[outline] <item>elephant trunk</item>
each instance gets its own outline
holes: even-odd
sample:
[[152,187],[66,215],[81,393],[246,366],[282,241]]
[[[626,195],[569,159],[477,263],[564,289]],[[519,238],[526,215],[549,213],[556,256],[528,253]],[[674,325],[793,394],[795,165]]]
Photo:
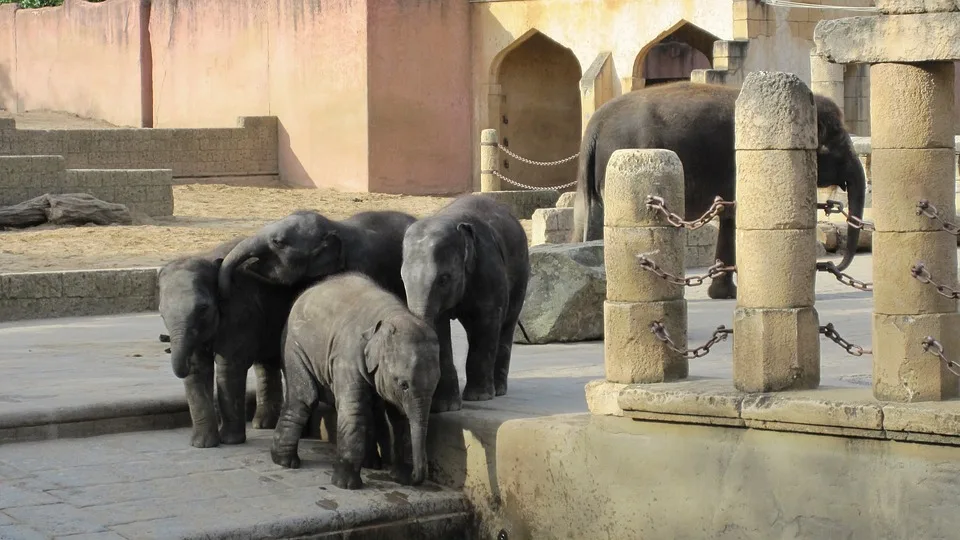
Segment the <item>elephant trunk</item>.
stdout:
[[256,257],[267,247],[265,242],[261,239],[254,236],[245,239],[236,245],[227,255],[223,260],[219,270],[218,281],[218,288],[221,298],[229,298],[229,294],[232,282],[232,277],[235,269],[251,258]]
[[428,472],[426,447],[426,437],[429,418],[430,404],[430,400],[416,401],[414,406],[410,407],[408,411],[408,417],[410,429],[412,461],[413,467],[411,478],[412,485],[419,485],[425,480]]
[[195,347],[192,339],[187,337],[187,334],[181,330],[176,330],[170,332],[170,339],[171,361],[173,371],[177,378],[184,379],[190,374],[190,358],[192,357]]
[[[864,169],[854,153],[847,168],[847,189],[849,212],[851,217],[862,218],[865,200],[866,181]],[[838,268],[841,272],[850,265],[857,251],[860,233],[860,229],[848,223],[847,230],[847,241],[846,250]]]

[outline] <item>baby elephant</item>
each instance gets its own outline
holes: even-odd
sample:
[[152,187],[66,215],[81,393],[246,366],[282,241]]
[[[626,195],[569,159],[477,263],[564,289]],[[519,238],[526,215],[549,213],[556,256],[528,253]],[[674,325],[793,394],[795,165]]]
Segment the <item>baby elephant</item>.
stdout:
[[271,457],[276,464],[290,468],[299,468],[298,445],[303,427],[315,405],[329,393],[333,394],[337,416],[337,461],[334,466],[333,484],[344,489],[362,488],[360,472],[371,438],[368,431],[375,428],[374,408],[382,398],[392,435],[391,461],[394,479],[399,483],[418,485],[425,479],[427,468],[425,444],[431,401],[439,379],[439,346],[436,334],[426,323],[410,312],[399,298],[378,285],[371,278],[356,272],[345,272],[325,279],[307,289],[295,302],[290,312],[282,341],[286,395],[274,435]]

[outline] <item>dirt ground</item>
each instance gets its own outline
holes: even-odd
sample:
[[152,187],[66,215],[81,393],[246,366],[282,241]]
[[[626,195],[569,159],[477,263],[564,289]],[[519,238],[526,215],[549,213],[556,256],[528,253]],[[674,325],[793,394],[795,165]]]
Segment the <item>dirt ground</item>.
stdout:
[[[361,211],[389,209],[404,211],[418,217],[430,214],[448,202],[450,198],[339,192],[329,189],[308,189],[237,187],[216,184],[194,185],[174,186],[174,217],[158,219],[142,218],[133,226],[39,227],[17,231],[0,231],[0,273],[81,269],[158,266],[180,255],[203,250],[238,235],[251,233],[266,223],[281,218],[298,209],[314,209],[333,219],[342,219]],[[112,127],[104,122],[54,112],[41,111],[16,115],[18,127],[24,129]],[[524,220],[523,224],[530,238],[530,220]],[[1,116],[10,114],[0,111]]]

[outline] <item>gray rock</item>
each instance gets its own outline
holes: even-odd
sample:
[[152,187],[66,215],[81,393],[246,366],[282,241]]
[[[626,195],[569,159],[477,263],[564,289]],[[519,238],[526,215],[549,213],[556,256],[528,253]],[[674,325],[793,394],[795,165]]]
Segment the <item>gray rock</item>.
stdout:
[[556,208],[573,208],[575,203],[576,191],[569,191],[567,192],[561,193],[556,203]]
[[[603,304],[606,294],[606,275],[603,264],[603,240],[583,243],[547,244],[532,247],[530,251],[531,276],[523,309],[520,320],[531,343],[571,342],[603,339]],[[514,343],[529,343],[518,326],[514,338]]]

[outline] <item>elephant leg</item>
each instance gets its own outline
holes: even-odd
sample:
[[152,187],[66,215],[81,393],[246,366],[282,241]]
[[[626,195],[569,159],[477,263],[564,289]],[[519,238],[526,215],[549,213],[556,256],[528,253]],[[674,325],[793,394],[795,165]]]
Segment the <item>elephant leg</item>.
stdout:
[[379,435],[378,430],[379,426],[377,404],[378,399],[374,398],[370,409],[367,414],[367,425],[370,426],[366,431],[365,452],[362,468],[375,470],[379,470],[383,468],[381,454],[379,453],[378,444]]
[[525,287],[518,290],[521,302],[514,302],[501,327],[498,346],[496,352],[494,371],[494,377],[495,395],[498,396],[506,395],[508,387],[508,376],[514,335],[522,307],[522,300],[525,294]]
[[450,330],[450,319],[445,317],[439,317],[435,326],[440,346],[440,378],[432,401],[431,412],[435,413],[460,410],[462,406],[462,399],[460,391],[459,381],[453,359],[452,342]]
[[280,366],[276,363],[267,364],[255,363],[253,367],[257,379],[256,412],[251,424],[254,429],[272,429],[276,426],[283,400],[282,376]]
[[466,383],[463,393],[463,401],[484,401],[493,399],[495,394],[494,373],[499,346],[502,320],[499,311],[492,313],[487,317],[460,319],[464,324],[468,339],[468,350],[466,362]]
[[[735,226],[734,219],[728,217],[720,219],[716,253],[716,257],[726,265],[736,265],[735,242]],[[708,296],[713,299],[731,299],[736,298],[737,288],[733,281],[733,276],[730,272],[712,279],[708,291]]]
[[190,372],[184,380],[185,392],[192,423],[191,446],[201,448],[217,447],[220,443],[218,428],[218,417],[214,393],[214,362],[212,358],[205,357],[203,358],[195,358]]
[[342,489],[360,489],[363,485],[360,473],[366,454],[367,432],[374,427],[368,424],[371,417],[371,391],[362,381],[353,381],[337,386],[343,390],[336,396],[337,418],[337,456],[332,476],[332,484]]
[[298,455],[298,444],[305,427],[320,400],[320,390],[304,363],[296,361],[287,367],[287,379],[286,394],[274,432],[271,450],[271,458],[274,463],[283,467],[296,469],[300,467],[301,461]]
[[220,434],[221,444],[241,444],[245,442],[246,413],[246,378],[250,363],[240,362],[233,359],[227,359],[218,354],[216,358],[217,368],[217,397],[221,418]]
[[412,484],[413,460],[409,421],[403,413],[391,404],[386,404],[386,415],[392,435],[392,441],[390,451],[392,464],[391,469],[391,475],[394,481],[402,485],[408,485]]
[[385,401],[378,397],[373,399],[371,429],[368,430],[366,455],[363,468],[379,470],[391,465],[390,453],[390,434],[386,416]]

